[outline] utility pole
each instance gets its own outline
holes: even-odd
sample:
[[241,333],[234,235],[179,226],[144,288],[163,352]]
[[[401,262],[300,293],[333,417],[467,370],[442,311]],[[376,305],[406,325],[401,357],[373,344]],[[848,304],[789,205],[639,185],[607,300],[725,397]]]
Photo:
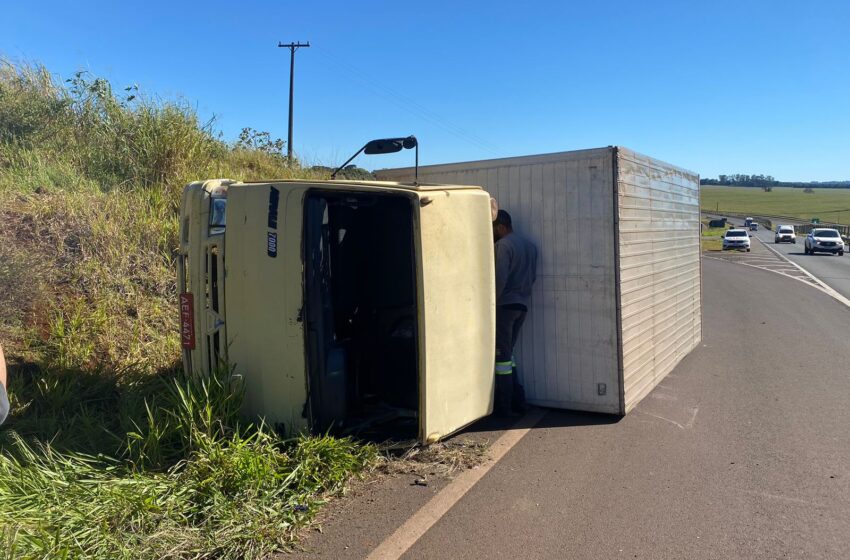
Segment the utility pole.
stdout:
[[290,79],[289,96],[289,112],[288,129],[287,152],[287,158],[290,165],[293,160],[293,107],[294,85],[294,74],[295,52],[300,47],[310,48],[309,40],[306,44],[299,43],[294,43],[284,44],[279,42],[278,48],[289,48],[291,52]]

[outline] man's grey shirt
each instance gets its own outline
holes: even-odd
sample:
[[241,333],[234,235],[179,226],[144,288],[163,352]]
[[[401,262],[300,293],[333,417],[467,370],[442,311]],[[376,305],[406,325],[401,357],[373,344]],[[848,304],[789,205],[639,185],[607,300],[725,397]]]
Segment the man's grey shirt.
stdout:
[[532,243],[517,233],[512,232],[495,242],[496,288],[496,300],[497,306],[512,305],[520,304],[529,307],[532,290],[532,286],[536,279],[537,249]]

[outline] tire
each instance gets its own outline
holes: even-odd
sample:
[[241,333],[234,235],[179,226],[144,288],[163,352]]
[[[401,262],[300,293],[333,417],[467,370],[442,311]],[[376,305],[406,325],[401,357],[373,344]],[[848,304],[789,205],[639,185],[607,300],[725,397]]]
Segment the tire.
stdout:
[[796,244],[796,239],[791,242],[794,244]]
[[838,256],[842,256],[844,255],[844,251],[840,251],[836,254],[838,254]]
[[751,250],[750,248],[746,248],[746,252],[750,252]]
[[809,253],[810,255],[810,252],[807,246],[805,246],[804,249],[804,254],[808,255]]

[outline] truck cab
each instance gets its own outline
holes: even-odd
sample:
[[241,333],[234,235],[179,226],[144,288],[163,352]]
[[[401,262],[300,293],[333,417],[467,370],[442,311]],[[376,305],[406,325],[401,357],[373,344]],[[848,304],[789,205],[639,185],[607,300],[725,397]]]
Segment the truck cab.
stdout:
[[188,184],[184,191],[181,212],[178,271],[184,368],[195,375],[208,375],[217,368],[229,368],[245,382],[245,412],[290,433],[306,431],[416,438],[433,443],[490,413],[492,406],[495,326],[495,291],[490,196],[479,187],[354,181],[280,181],[241,183],[225,179]]

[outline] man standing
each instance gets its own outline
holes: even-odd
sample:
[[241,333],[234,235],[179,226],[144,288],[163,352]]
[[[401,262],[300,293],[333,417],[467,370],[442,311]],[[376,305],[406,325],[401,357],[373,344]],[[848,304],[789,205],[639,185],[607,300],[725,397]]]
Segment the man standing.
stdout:
[[496,335],[495,392],[494,413],[500,416],[512,416],[512,408],[522,412],[525,407],[524,391],[519,382],[513,357],[513,349],[524,321],[530,302],[532,286],[536,279],[537,249],[531,242],[513,231],[511,216],[505,210],[499,210],[493,225],[495,244],[496,289]]

